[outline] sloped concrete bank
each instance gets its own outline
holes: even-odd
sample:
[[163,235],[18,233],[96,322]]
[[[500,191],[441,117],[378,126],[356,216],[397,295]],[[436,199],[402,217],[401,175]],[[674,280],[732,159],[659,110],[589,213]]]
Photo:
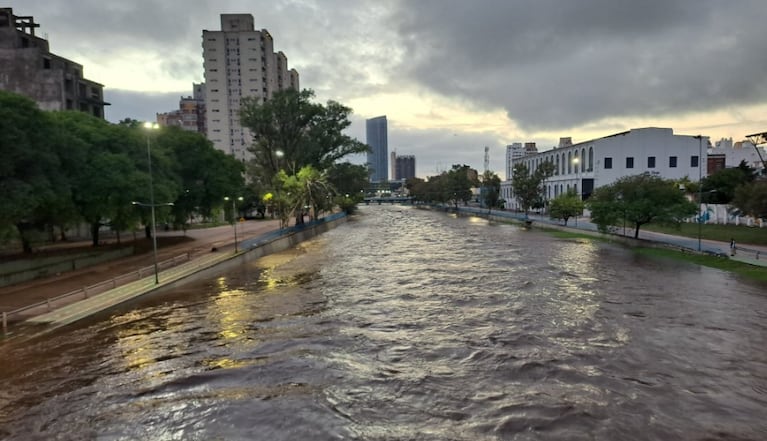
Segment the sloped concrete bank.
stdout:
[[347,221],[346,213],[337,213],[319,220],[308,223],[304,226],[278,230],[255,238],[242,241],[239,252],[219,251],[159,273],[160,284],[154,284],[154,275],[127,284],[101,294],[28,319],[26,323],[37,326],[42,325],[44,329],[37,329],[35,336],[45,333],[93,315],[107,311],[112,308],[150,294],[158,294],[189,283],[214,277],[264,256],[286,250],[330,230]]

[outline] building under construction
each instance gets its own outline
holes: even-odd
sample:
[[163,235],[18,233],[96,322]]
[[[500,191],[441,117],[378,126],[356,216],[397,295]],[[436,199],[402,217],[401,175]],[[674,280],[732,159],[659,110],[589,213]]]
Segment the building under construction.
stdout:
[[83,78],[83,66],[70,60],[50,53],[48,41],[35,35],[35,31],[40,25],[34,22],[34,18],[30,16],[18,16],[13,14],[12,8],[0,8],[0,89],[26,96],[36,102],[41,109],[50,111],[57,110],[79,110],[104,119],[104,106],[109,104],[103,100],[103,85]]

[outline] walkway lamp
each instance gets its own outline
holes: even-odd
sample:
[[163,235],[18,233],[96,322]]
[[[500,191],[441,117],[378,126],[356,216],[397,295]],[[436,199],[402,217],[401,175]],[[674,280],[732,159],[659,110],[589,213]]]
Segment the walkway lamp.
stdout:
[[234,245],[235,253],[239,252],[238,251],[237,224],[236,207],[236,201],[243,201],[243,197],[232,198],[228,197],[224,197],[224,200],[227,201],[231,200],[232,204],[232,219],[234,230]]

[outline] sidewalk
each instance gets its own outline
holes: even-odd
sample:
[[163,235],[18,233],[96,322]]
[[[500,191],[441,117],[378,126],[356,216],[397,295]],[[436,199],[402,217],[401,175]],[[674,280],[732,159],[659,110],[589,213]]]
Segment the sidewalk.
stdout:
[[[109,282],[108,288],[114,288],[133,283],[138,278],[134,275],[131,277],[125,276],[143,269],[141,280],[149,280],[154,283],[153,269],[154,257],[150,246],[147,252],[62,274],[0,288],[0,311],[8,312],[50,300],[62,295]],[[163,262],[178,258],[178,263],[172,267],[187,265],[186,262],[194,262],[200,259],[225,255],[230,256],[234,250],[234,232],[232,226],[222,226],[204,229],[187,230],[185,240],[179,241],[184,232],[158,232],[157,262]],[[279,220],[263,220],[238,223],[238,243],[279,229]],[[47,307],[31,309],[14,317],[9,317],[9,322],[14,322],[47,312]],[[83,300],[84,296],[80,294],[57,300],[53,306],[58,308]],[[173,240],[177,242],[171,245],[163,246]],[[218,250],[214,254],[213,247]],[[62,246],[72,246],[70,243]]]

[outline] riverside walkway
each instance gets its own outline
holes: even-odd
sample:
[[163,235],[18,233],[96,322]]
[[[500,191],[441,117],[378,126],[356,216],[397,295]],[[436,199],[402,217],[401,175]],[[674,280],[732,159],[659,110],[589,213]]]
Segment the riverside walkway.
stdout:
[[[725,257],[741,262],[757,266],[767,267],[767,247],[747,244],[743,245],[736,245],[735,255],[732,255],[729,242],[725,242],[685,237],[640,230],[638,239],[651,242],[662,243],[689,251],[698,252]],[[552,219],[546,216],[530,214],[526,218],[524,213],[520,213],[498,210],[493,210],[491,215],[521,222],[528,220],[541,224],[561,228],[597,233],[598,229],[596,224],[592,223],[589,218],[583,218],[571,219],[567,226],[563,225],[561,221]],[[489,210],[475,207],[458,207],[459,212],[474,214],[486,217]],[[611,234],[621,237],[633,238],[632,230],[617,229]]]

